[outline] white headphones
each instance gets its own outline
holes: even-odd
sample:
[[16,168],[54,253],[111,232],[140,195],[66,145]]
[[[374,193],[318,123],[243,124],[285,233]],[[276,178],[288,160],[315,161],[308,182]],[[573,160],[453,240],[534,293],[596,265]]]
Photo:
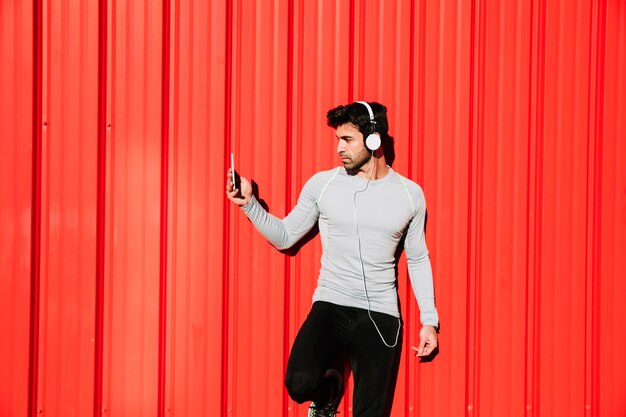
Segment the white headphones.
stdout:
[[369,115],[370,123],[372,126],[372,132],[366,137],[365,142],[367,148],[371,151],[375,151],[380,148],[381,144],[381,139],[380,135],[376,130],[376,123],[373,111],[371,107],[367,102],[363,101],[356,101],[365,106],[367,110]]

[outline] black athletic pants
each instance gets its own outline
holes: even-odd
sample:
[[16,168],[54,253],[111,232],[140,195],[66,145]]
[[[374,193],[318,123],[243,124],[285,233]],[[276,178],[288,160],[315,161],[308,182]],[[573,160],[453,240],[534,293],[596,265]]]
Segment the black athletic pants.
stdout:
[[[402,342],[402,331],[396,346],[392,348],[385,345],[368,315],[368,310],[342,306],[320,301],[314,303],[294,342],[288,362],[285,384],[292,399],[297,402],[314,401],[318,404],[326,404],[332,394],[331,381],[323,376],[329,368],[338,368],[342,374],[341,362],[348,357],[354,380],[353,417],[387,417],[390,412],[397,375]],[[394,344],[400,323],[397,318],[387,314],[371,312],[373,318],[388,345]]]

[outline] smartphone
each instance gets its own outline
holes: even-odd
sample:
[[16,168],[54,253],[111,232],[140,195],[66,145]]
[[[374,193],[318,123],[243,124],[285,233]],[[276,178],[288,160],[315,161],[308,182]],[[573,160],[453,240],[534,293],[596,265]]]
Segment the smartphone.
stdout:
[[234,153],[231,153],[231,171],[233,186],[233,188],[237,188],[236,185],[235,164],[234,166]]

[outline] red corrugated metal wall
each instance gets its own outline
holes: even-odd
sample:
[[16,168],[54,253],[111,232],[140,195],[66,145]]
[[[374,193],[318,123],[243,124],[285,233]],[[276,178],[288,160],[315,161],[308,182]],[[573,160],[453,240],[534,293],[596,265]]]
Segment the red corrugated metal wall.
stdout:
[[[407,332],[392,416],[626,416],[624,343],[626,248],[626,3],[619,0],[532,0],[390,1],[376,0],[256,1],[0,0],[0,362],[0,416],[305,416],[307,410],[288,399],[281,382],[290,345],[309,308],[321,251],[317,237],[293,256],[276,252],[224,198],[224,173],[232,150],[239,170],[257,183],[260,196],[278,216],[291,209],[304,182],[316,171],[338,165],[332,131],[324,124],[327,109],[360,98],[387,104],[396,155],[394,168],[423,185],[429,208],[428,238],[442,323],[440,353],[432,363],[420,363],[407,351],[416,341],[419,321],[404,267],[400,269],[400,291]],[[350,416],[351,397],[347,396],[340,410]]]

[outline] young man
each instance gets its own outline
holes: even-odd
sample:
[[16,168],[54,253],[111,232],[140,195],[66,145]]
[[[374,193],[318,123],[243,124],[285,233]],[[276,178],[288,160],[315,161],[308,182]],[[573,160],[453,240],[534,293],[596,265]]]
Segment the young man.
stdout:
[[291,247],[318,222],[323,251],[317,286],[313,296],[313,305],[294,342],[289,359],[285,383],[290,396],[296,402],[312,401],[309,411],[309,417],[334,417],[343,393],[342,372],[336,368],[341,358],[349,358],[354,380],[353,416],[358,417],[379,417],[388,415],[397,375],[397,364],[401,349],[401,323],[397,291],[397,265],[399,245],[403,245],[406,255],[410,280],[419,306],[421,325],[419,347],[415,348],[417,356],[428,356],[437,346],[438,313],[435,306],[432,273],[424,233],[426,208],[423,192],[418,185],[395,172],[387,165],[381,143],[389,140],[386,108],[378,103],[356,102],[334,108],[327,113],[327,123],[334,129],[338,143],[337,150],[343,166],[315,174],[305,185],[294,209],[282,220],[266,212],[253,195],[250,182],[241,176],[239,190],[234,187],[230,169],[227,174],[226,193],[229,199],[241,208],[263,236],[279,250]]

